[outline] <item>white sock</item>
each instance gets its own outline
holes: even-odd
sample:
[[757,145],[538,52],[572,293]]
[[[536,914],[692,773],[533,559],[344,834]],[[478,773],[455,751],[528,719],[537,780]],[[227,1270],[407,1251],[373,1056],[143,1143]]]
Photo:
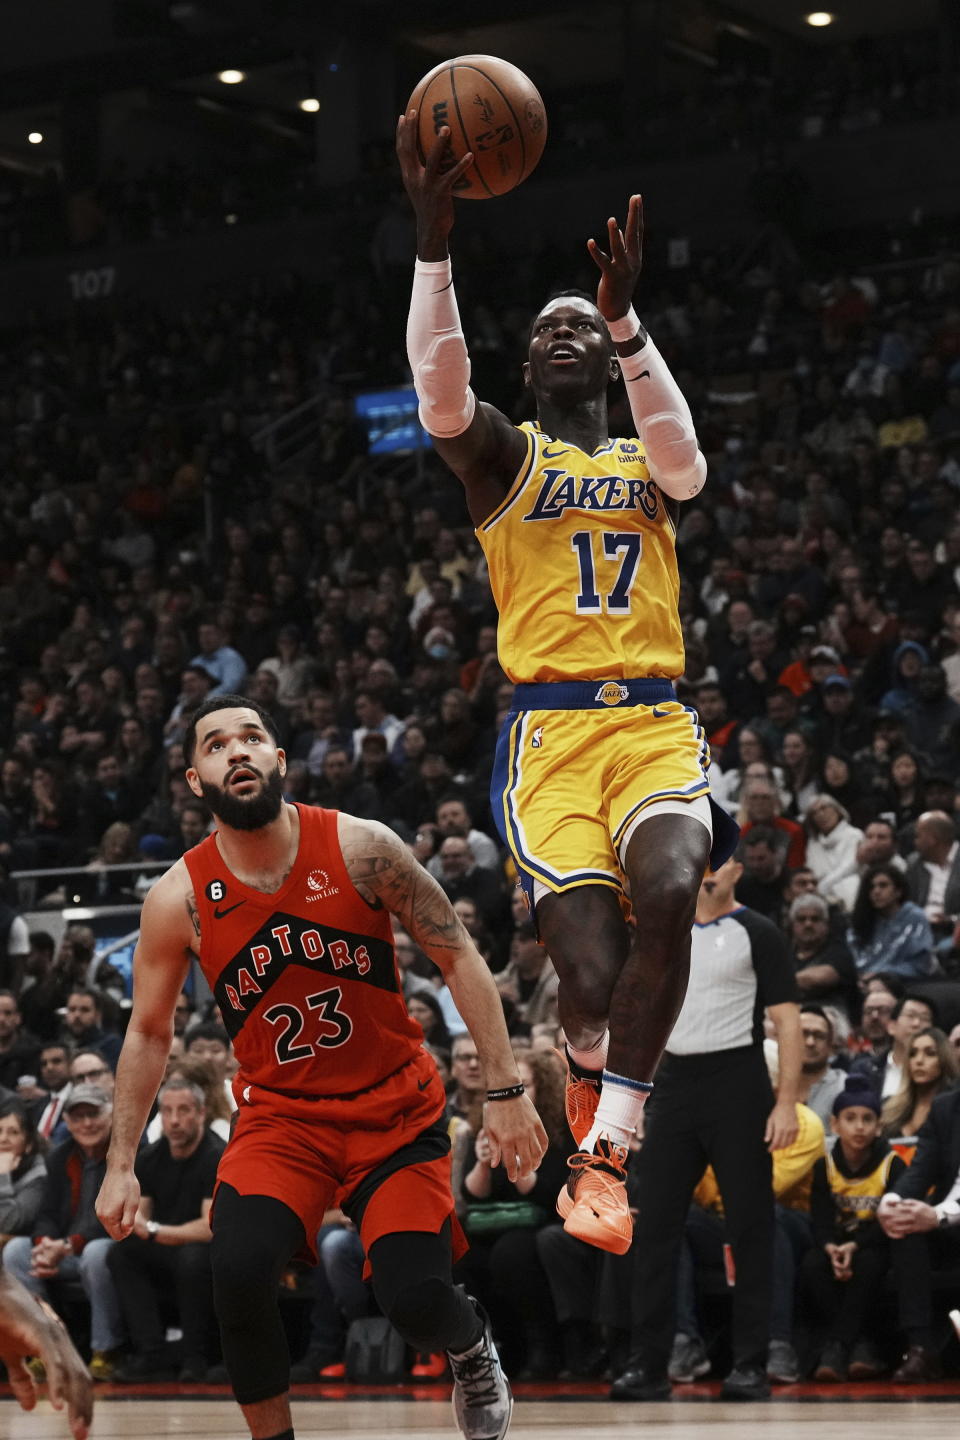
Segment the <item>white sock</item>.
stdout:
[[572,1046],[568,1041],[566,1047],[570,1057],[577,1066],[585,1071],[603,1072],[606,1064],[609,1042],[609,1031],[605,1030],[593,1046],[587,1049],[583,1049]]
[[640,1120],[643,1107],[653,1088],[651,1083],[634,1080],[614,1073],[604,1068],[600,1099],[593,1126],[580,1145],[581,1150],[589,1153],[593,1151],[597,1140],[602,1137],[612,1139],[616,1144],[626,1147],[631,1143]]

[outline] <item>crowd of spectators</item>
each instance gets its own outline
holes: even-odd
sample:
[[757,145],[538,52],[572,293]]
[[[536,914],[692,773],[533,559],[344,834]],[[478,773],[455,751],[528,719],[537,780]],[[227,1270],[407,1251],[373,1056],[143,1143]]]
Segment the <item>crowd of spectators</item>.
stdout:
[[[111,1260],[91,1207],[106,1144],[126,985],[83,925],[71,925],[59,944],[16,910],[134,902],[151,877],[137,865],[178,857],[207,833],[209,816],[184,783],[182,740],[192,710],[217,690],[245,692],[275,713],[288,756],[287,798],[344,809],[391,824],[445,888],[495,974],[514,1039],[559,1158],[556,976],[517,895],[490,817],[486,790],[497,729],[512,693],[496,659],[495,618],[483,563],[456,485],[430,456],[375,465],[349,405],[350,387],[405,380],[401,326],[384,342],[384,319],[403,313],[406,274],[356,258],[332,261],[329,284],[313,288],[290,276],[173,316],[123,308],[9,337],[0,366],[0,512],[0,859],[8,872],[47,870],[26,892],[10,881],[0,920],[0,1192],[10,1265],[34,1283],[80,1287],[90,1301],[97,1374],[146,1378],[171,1373],[163,1316],[185,1335],[176,1371],[194,1380],[219,1358],[199,1302],[183,1326],[184,1294],[204,1290],[210,1167],[227,1126],[229,1045],[214,1016],[193,1019],[185,996],[167,1084],[146,1149],[140,1268]],[[711,475],[702,499],[683,513],[678,539],[687,663],[678,692],[698,709],[711,746],[714,791],[742,826],[740,900],[773,919],[788,939],[804,1014],[809,1108],[830,1126],[851,1069],[877,1098],[877,1139],[933,1135],[956,1072],[960,932],[960,262],[946,255],[903,269],[822,274],[772,257],[737,275],[710,259],[680,280],[655,273],[639,307],[691,400]],[[457,1195],[475,1242],[469,1280],[491,1306],[515,1374],[598,1373],[622,1359],[630,1275],[593,1255],[586,1275],[561,1254],[544,1186],[514,1194],[489,1172],[477,1103],[483,1080],[451,998],[408,936],[396,937],[407,1000],[448,1077]],[[578,279],[563,250],[520,249],[509,268],[494,242],[473,240],[456,265],[477,391],[519,419],[527,414],[518,371],[527,314],[557,280]],[[358,1314],[355,1241],[321,1244],[325,1278],[303,1379],[342,1362],[343,1321]],[[301,462],[273,474],[249,437],[267,420],[320,393],[320,436]],[[936,1373],[937,1326],[901,1283],[902,1340],[920,1353],[907,1380]],[[822,1328],[832,1314],[832,1263],[809,1281]],[[838,1246],[822,1203],[809,1237]],[[146,1283],[160,1287],[164,1304],[148,1313],[136,1298]],[[843,1164],[854,1171],[867,1151],[850,1141]],[[614,396],[614,430],[631,422]],[[807,1367],[830,1368],[814,1343]],[[689,1347],[673,1370],[689,1379]],[[508,1281],[525,1275],[522,1304]]]

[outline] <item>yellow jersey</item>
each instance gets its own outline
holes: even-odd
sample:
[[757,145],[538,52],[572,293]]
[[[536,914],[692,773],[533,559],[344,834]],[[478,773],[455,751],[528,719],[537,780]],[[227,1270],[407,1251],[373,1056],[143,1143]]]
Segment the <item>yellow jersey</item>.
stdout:
[[613,439],[589,454],[570,443],[549,438],[536,423],[527,422],[518,427],[528,437],[525,461],[501,505],[475,530],[488,563],[491,586],[499,612],[498,651],[503,672],[515,683],[574,680],[676,679],[684,670],[684,647],[678,611],[679,582],[674,516],[647,469],[643,447],[639,439]]

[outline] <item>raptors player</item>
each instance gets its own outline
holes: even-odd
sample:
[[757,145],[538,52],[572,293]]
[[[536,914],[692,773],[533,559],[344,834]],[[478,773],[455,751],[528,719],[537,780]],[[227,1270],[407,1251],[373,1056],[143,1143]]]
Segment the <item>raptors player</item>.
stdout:
[[450,1353],[457,1423],[470,1440],[506,1435],[512,1403],[484,1315],[451,1281],[451,1264],[464,1247],[451,1196],[443,1085],[405,1008],[392,949],[391,911],[440,968],[477,1045],[489,1089],[484,1125],[511,1179],[537,1168],[547,1136],[520,1084],[493,979],[442,891],[395,835],[383,825],[282,800],[285,761],[271,716],[240,696],[212,698],[198,709],[186,737],[187,781],[217,818],[217,830],[166,873],[146,898],[134,966],[134,1006],[118,1068],[113,1135],[97,1213],[115,1240],[131,1233],[140,1196],[133,1166],[137,1144],[164,1072],[175,1004],[192,957],[198,958],[232,1036],[239,1068],[234,1083],[238,1121],[219,1168],[212,1215],[215,1295],[227,1370],[254,1440],[292,1440],[288,1353],[277,1302],[279,1277],[292,1255],[312,1248],[325,1209],[340,1205],[357,1223],[378,1302],[399,1331],[418,1350]]

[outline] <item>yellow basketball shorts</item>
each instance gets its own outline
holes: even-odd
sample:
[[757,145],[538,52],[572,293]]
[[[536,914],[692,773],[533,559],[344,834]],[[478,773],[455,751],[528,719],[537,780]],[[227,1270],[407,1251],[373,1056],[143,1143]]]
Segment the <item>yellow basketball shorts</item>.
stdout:
[[[499,738],[491,784],[491,805],[498,829],[513,856],[531,904],[536,880],[557,893],[590,883],[623,890],[619,843],[640,813],[660,800],[690,801],[709,794],[709,749],[696,711],[679,703],[668,681],[636,680],[621,682],[563,682],[516,686],[513,710],[507,716]],[[732,820],[710,802],[715,829],[711,865],[721,864],[735,848],[738,832]]]

